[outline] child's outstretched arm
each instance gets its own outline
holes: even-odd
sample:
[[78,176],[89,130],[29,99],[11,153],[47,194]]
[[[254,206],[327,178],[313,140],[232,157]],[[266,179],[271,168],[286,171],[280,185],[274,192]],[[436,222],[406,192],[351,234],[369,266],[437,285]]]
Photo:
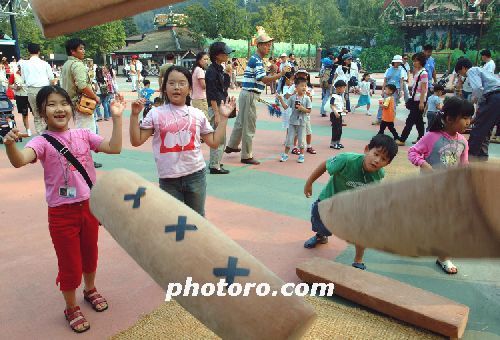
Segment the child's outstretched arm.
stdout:
[[236,107],[236,99],[233,97],[229,98],[228,96],[226,103],[222,103],[219,108],[219,121],[217,126],[215,132],[209,133],[210,134],[205,134],[201,136],[206,144],[211,148],[217,148],[224,140],[225,136],[225,132],[227,124],[228,118],[231,113]]
[[97,151],[109,154],[118,154],[121,152],[122,144],[122,115],[126,105],[123,95],[117,94],[114,100],[110,104],[110,109],[113,123],[113,127],[111,139],[107,140],[106,138],[99,146]]
[[280,102],[283,108],[286,110],[288,109],[288,106],[281,95],[277,94],[276,96]]
[[139,125],[138,118],[140,112],[144,109],[145,101],[144,99],[138,99],[132,103],[132,107],[130,119],[130,125],[129,129],[130,139],[132,146],[137,147],[145,143],[149,137],[154,133],[154,129],[141,129]]
[[323,161],[312,173],[307,180],[305,185],[304,188],[304,192],[305,196],[309,198],[310,197],[312,196],[312,186],[315,181],[324,173],[326,172],[326,161]]
[[16,141],[18,140],[18,134],[19,130],[16,128],[14,128],[5,136],[3,140],[6,147],[6,151],[10,162],[15,168],[19,168],[36,160],[36,156],[35,151],[31,148],[26,148],[19,150],[16,145]]

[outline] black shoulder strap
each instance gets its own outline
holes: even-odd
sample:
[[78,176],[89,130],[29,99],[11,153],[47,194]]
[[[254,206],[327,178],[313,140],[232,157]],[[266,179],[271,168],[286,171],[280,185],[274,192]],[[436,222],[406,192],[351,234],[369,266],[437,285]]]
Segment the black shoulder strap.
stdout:
[[61,143],[55,138],[47,134],[42,134],[43,137],[62,155],[75,167],[82,176],[88,185],[92,190],[93,184],[88,174],[83,166],[77,159],[69,150],[68,148]]
[[421,70],[417,78],[415,86],[413,89],[412,100],[414,100],[415,95],[419,85],[421,74],[422,74],[424,70]]

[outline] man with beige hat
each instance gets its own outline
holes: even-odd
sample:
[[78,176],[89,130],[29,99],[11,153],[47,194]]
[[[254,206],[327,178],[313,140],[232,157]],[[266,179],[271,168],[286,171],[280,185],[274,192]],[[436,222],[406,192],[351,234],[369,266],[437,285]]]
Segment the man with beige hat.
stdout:
[[[255,102],[259,99],[260,95],[265,89],[266,84],[270,84],[283,76],[285,73],[290,71],[290,67],[286,67],[280,72],[274,75],[270,75],[266,76],[266,71],[263,62],[263,58],[270,53],[273,39],[265,33],[261,33],[256,39],[257,49],[256,53],[250,57],[245,70],[242,85],[242,90],[238,98],[239,113],[236,119],[228,145],[225,149],[226,153],[241,152],[241,162],[245,164],[257,165],[261,163],[253,157],[252,148],[252,141],[255,134],[257,116]],[[242,142],[242,147],[239,149],[240,142]]]

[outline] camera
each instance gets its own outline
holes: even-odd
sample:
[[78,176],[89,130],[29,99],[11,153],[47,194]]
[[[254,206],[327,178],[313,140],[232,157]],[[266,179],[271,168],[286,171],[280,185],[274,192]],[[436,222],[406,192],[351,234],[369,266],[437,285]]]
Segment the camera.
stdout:
[[0,137],[4,138],[11,130],[12,129],[9,123],[4,121],[2,122],[0,122]]

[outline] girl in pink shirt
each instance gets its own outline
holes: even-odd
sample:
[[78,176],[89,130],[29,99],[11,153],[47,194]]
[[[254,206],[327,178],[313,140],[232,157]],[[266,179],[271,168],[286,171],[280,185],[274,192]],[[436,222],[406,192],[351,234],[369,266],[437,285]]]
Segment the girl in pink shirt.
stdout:
[[[470,124],[471,118],[474,113],[474,106],[466,100],[456,97],[451,97],[444,102],[442,112],[438,113],[431,126],[428,133],[423,136],[408,152],[408,157],[412,164],[418,166],[424,171],[432,171],[435,169],[464,165],[468,164],[468,142],[462,134]],[[457,267],[451,262],[450,258],[444,257],[436,259],[436,263],[448,274],[457,274]]]
[[192,100],[192,106],[201,110],[209,119],[208,112],[208,105],[206,93],[206,89],[205,74],[209,61],[209,55],[205,52],[199,52],[196,56],[196,61],[192,71],[192,83],[193,81],[191,98]]
[[95,182],[96,176],[94,165],[90,151],[117,154],[121,152],[122,140],[121,134],[122,126],[122,113],[125,107],[125,101],[119,94],[110,106],[113,122],[112,138],[108,141],[86,129],[70,129],[68,125],[74,113],[70,98],[65,90],[57,86],[46,86],[41,89],[35,99],[41,118],[47,123],[47,128],[43,135],[33,138],[22,151],[17,148],[15,142],[18,137],[18,130],[14,129],[8,133],[4,140],[8,157],[12,165],[17,168],[39,160],[43,166],[48,210],[49,231],[58,258],[58,275],[56,281],[59,285],[66,303],[65,316],[72,330],[78,333],[84,332],[91,327],[76,304],[76,288],[80,285],[83,275],[85,286],[83,293],[85,299],[95,311],[102,312],[108,308],[107,301],[97,292],[94,284],[98,257],[97,244],[99,223],[89,210],[90,185],[84,179],[81,173],[42,136],[47,134],[58,141],[76,158],[86,171],[91,182]]
[[130,119],[130,140],[132,145],[137,147],[143,144],[153,135],[153,141],[152,145],[159,177],[160,188],[190,207],[201,215],[205,216],[206,182],[206,166],[201,149],[201,138],[211,148],[216,148],[224,141],[227,119],[236,106],[235,98],[228,98],[228,101],[220,106],[221,119],[215,133],[202,110],[189,106],[191,101],[190,94],[192,87],[192,78],[188,69],[178,66],[172,66],[167,71],[163,79],[161,90],[165,104],[150,110],[140,126],[137,117],[144,107],[144,101],[140,100],[132,104],[132,111]]

